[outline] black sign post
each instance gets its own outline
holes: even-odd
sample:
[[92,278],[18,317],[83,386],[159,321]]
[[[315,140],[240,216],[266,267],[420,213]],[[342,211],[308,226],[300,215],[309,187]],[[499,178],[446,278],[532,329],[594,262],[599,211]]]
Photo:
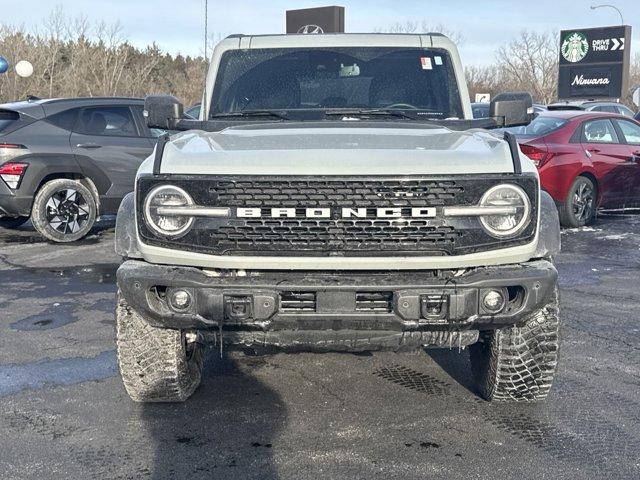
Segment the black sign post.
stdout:
[[295,34],[344,33],[345,8],[337,6],[324,7],[292,10],[286,11],[286,30],[287,34]]
[[622,26],[611,27],[563,30],[560,35],[560,44],[558,90],[558,99],[588,99],[605,98],[616,99],[626,96],[628,88],[630,56],[631,26]]

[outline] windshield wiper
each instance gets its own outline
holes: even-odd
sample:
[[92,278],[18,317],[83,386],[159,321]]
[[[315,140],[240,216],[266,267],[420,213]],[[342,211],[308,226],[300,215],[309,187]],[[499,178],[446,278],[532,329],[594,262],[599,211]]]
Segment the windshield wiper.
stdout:
[[211,115],[211,118],[231,118],[238,117],[242,118],[257,117],[269,117],[287,120],[290,118],[284,113],[272,110],[239,110],[241,111],[230,112],[216,113]]
[[325,110],[325,115],[330,116],[336,115],[347,116],[389,116],[415,120],[419,118],[416,115],[412,115],[402,110],[378,108],[374,109],[351,109],[340,108],[336,109],[329,109]]

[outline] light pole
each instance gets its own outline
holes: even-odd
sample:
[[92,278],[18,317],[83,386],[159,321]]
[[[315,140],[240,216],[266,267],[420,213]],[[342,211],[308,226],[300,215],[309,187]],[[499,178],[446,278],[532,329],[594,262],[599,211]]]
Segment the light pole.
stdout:
[[594,5],[590,6],[590,9],[593,10],[600,8],[612,8],[616,10],[620,17],[620,19],[621,25],[625,25],[624,24],[623,16],[621,10],[617,7],[613,5],[607,4],[603,4],[599,5]]

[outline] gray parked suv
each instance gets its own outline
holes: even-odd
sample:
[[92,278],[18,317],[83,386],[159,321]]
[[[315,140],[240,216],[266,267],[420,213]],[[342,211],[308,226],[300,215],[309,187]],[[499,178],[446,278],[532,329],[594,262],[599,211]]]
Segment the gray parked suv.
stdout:
[[133,189],[135,174],[143,159],[150,154],[155,144],[154,136],[163,132],[148,129],[142,118],[143,100],[133,98],[75,98],[69,99],[31,100],[0,105],[0,227],[14,228],[23,224],[30,218],[37,231],[49,240],[61,242],[77,241],[89,232],[98,216],[102,214],[115,214],[123,197]]

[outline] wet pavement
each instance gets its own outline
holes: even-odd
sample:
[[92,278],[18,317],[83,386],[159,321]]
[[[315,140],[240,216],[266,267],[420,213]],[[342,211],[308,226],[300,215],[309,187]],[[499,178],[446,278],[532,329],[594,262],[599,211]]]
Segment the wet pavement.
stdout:
[[44,243],[29,226],[16,231],[0,231],[0,479],[170,478],[214,479],[401,479],[436,478],[565,479],[640,479],[640,216],[601,216],[594,227],[563,232],[563,251],[558,259],[562,297],[562,356],[557,380],[548,402],[536,405],[507,405],[483,403],[472,390],[467,351],[432,350],[414,355],[303,354],[250,357],[234,354],[222,360],[211,350],[202,386],[187,403],[172,405],[138,405],[128,399],[118,378],[115,356],[113,310],[115,289],[114,276],[119,260],[113,252],[113,231],[108,221],[90,237],[71,246]]

